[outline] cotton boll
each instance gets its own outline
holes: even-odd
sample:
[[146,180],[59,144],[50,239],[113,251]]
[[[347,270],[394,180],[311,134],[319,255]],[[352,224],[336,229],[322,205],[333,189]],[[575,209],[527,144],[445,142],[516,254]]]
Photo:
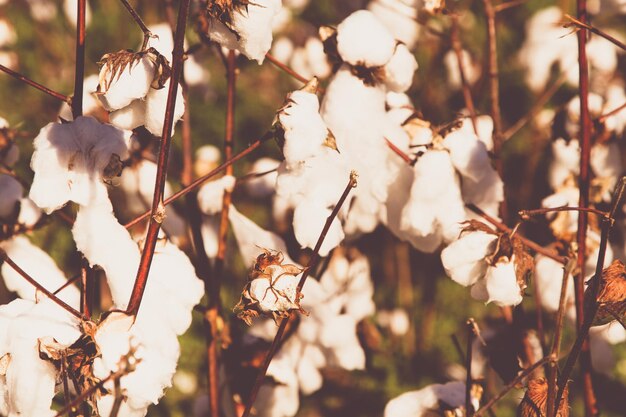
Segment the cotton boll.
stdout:
[[[72,26],[76,27],[78,18],[77,14],[78,8],[78,0],[65,0],[63,7],[65,15],[68,20],[72,25]],[[85,25],[89,26],[91,22],[92,16],[91,9],[88,1],[85,4],[86,7],[85,12]]]
[[450,151],[450,156],[452,163],[457,170],[464,176],[475,182],[479,181],[486,175],[487,171],[492,170],[491,162],[485,145],[474,134],[461,130],[456,130],[446,136],[442,146]]
[[271,51],[271,55],[277,60],[284,63],[289,61],[293,54],[295,49],[293,42],[287,36],[282,36],[277,38],[273,44]]
[[12,44],[17,40],[17,36],[15,31],[11,24],[5,19],[1,17],[0,22],[0,47],[6,47]]
[[163,21],[162,23],[154,24],[148,26],[149,31],[155,36],[148,39],[148,47],[153,47],[170,62],[172,62],[172,52],[174,48],[174,42],[172,28],[169,23]]
[[0,217],[8,221],[16,212],[16,208],[18,203],[22,197],[24,191],[22,186],[19,181],[12,176],[7,174],[0,174]]
[[[458,59],[455,52],[451,50],[444,57],[444,62],[448,75],[448,79],[453,88],[457,89],[461,88],[462,84],[459,67]],[[468,84],[471,85],[475,83],[480,77],[480,68],[473,60],[470,54],[467,50],[463,49],[461,52],[461,64],[463,68],[463,73]]]
[[315,366],[317,365],[314,360],[310,360],[312,355],[321,355],[321,360],[325,363],[325,359],[319,348],[312,346],[305,347],[300,360],[297,364],[297,369],[296,369],[298,377],[300,391],[305,395],[310,395],[319,390],[323,384],[323,379],[322,375],[318,369],[324,366]]
[[456,381],[443,384],[436,384],[430,385],[420,390],[407,392],[393,399],[385,406],[384,417],[412,417],[421,416],[430,411],[439,409],[441,405],[455,409],[465,405],[465,383]]
[[[272,39],[272,22],[281,10],[281,0],[259,0],[254,2],[250,2],[247,7],[247,12],[244,10],[237,10],[233,12],[232,27],[232,31],[221,22],[213,18],[210,23],[209,36],[212,40],[229,49],[235,49],[239,51],[250,59],[255,60],[262,65],[265,55],[271,47]],[[237,33],[237,37],[233,31]]]
[[566,142],[563,138],[559,138],[552,142],[552,151],[554,160],[550,166],[548,177],[551,186],[554,190],[562,185],[566,179],[573,175],[578,175],[579,171],[580,152],[579,143],[576,139]]
[[305,43],[304,48],[306,53],[307,61],[313,75],[319,78],[324,78],[330,75],[332,69],[324,50],[323,42],[318,37],[309,37]]
[[485,282],[486,288],[489,298],[487,302],[493,302],[499,306],[514,306],[522,302],[522,297],[521,291],[517,281],[514,262],[512,258],[510,261],[499,261],[493,266],[488,266],[485,276]]
[[[277,177],[278,176],[277,172],[271,172],[262,176],[248,180],[244,184],[248,194],[255,198],[267,198],[275,193]],[[280,162],[271,158],[264,157],[255,161],[252,165],[248,173],[250,174],[255,173],[265,173],[272,170],[276,170],[279,166]]]
[[391,333],[396,336],[405,336],[408,332],[410,328],[410,319],[405,309],[397,308],[393,310],[387,310],[381,311],[378,315],[377,320],[380,325],[389,329]]
[[194,172],[198,177],[206,175],[218,166],[221,160],[221,153],[220,149],[213,145],[203,145],[196,150],[194,164]]
[[34,20],[38,22],[48,22],[56,18],[57,14],[57,6],[54,1],[48,0],[31,0],[28,2],[30,13]]
[[[562,284],[563,284],[563,265],[549,258],[542,255],[537,255],[535,259],[536,261],[535,265],[534,278],[538,287],[541,292],[541,303],[543,308],[549,312],[555,312],[558,310]],[[574,288],[573,277],[569,274],[566,289],[566,306],[573,304]]]
[[132,130],[146,123],[146,102],[140,98],[131,102],[130,105],[114,111],[110,113],[109,118],[111,124],[121,129],[128,130]]
[[398,44],[394,53],[391,59],[384,67],[385,75],[385,83],[389,90],[396,92],[404,92],[409,89],[412,83],[414,74],[418,67],[417,61],[412,53],[407,48],[404,44]]
[[[52,292],[67,283],[67,278],[48,254],[33,244],[25,236],[16,236],[0,243],[0,246],[15,263],[37,281],[43,287]],[[36,288],[28,282],[8,264],[4,263],[0,269],[6,285],[9,290],[17,293],[22,299],[35,301],[38,297]],[[70,285],[56,295],[72,307],[79,308],[80,295],[77,287]]]
[[417,11],[416,7],[401,0],[374,0],[369,2],[367,7],[381,22],[392,34],[394,38],[406,44],[409,49],[413,49],[418,39],[420,29],[417,20]]
[[444,249],[441,254],[441,259],[446,273],[456,282],[464,286],[472,285],[484,276],[487,269],[487,265],[484,259],[493,252],[495,242],[498,236],[481,231],[465,232],[458,240],[453,242]]
[[32,156],[31,167],[35,173],[29,196],[37,205],[49,213],[61,207],[69,200],[82,205],[87,205],[96,200],[101,201],[108,200],[106,187],[103,181],[106,175],[105,170],[113,158],[123,159],[127,157],[130,134],[110,125],[102,124],[90,117],[80,117],[70,124],[51,123],[43,127],[34,141],[35,151]]
[[619,146],[615,143],[603,144],[599,143],[592,146],[590,161],[593,172],[597,177],[612,178],[616,179],[622,172],[622,167]]
[[[295,208],[293,221],[294,233],[299,244],[303,247],[314,248],[318,240],[326,222],[332,211],[324,206],[319,205],[312,201],[304,201]],[[342,242],[345,236],[341,224],[336,217],[331,224],[330,228],[320,248],[319,253],[322,257],[327,256],[330,251]]]
[[206,182],[199,190],[197,196],[200,210],[204,213],[210,215],[214,215],[220,212],[222,209],[223,196],[225,192],[232,192],[236,182],[236,178],[232,176],[228,175],[213,181]]
[[369,68],[381,66],[385,65],[392,57],[395,47],[395,41],[393,37],[389,32],[371,12],[364,10],[360,10],[353,13],[338,25],[337,30],[337,49],[343,60],[352,65],[363,65]]
[[113,111],[129,105],[134,100],[144,98],[148,94],[151,89],[151,85],[155,76],[156,66],[148,55],[139,56],[134,59],[121,71],[116,72],[110,55],[106,55],[102,58],[106,61],[99,72],[99,83],[97,96],[101,103],[107,111]]
[[27,227],[31,227],[35,225],[40,219],[42,215],[42,211],[31,199],[27,198],[22,198],[20,201],[20,209],[17,221],[17,223],[23,225]]
[[206,216],[202,222],[201,229],[201,233],[204,245],[205,252],[209,258],[209,259],[213,260],[217,255],[219,243],[219,220],[213,216]]
[[[96,73],[86,77],[85,78],[83,84],[83,96],[82,101],[83,115],[92,115],[102,108],[102,106],[94,93],[96,92],[99,82],[99,77]],[[59,111],[59,118],[68,121],[73,121],[72,107],[67,103],[63,103]]]
[[484,175],[477,183],[468,178],[463,180],[462,189],[463,200],[467,203],[473,204],[479,207],[486,213],[494,217],[498,217],[500,204],[504,201],[504,185],[502,180],[496,170],[492,168],[490,164],[483,166]]
[[289,385],[278,384],[274,385],[263,384],[260,389],[255,402],[254,407],[259,417],[292,417],[297,413],[299,406],[299,397],[297,384]]
[[[145,100],[146,109],[145,116],[145,126],[148,131],[154,135],[160,137],[163,133],[163,127],[165,120],[165,114],[169,91],[170,81],[169,79],[161,89],[150,88]],[[174,132],[174,128],[177,121],[181,119],[185,111],[185,103],[183,95],[182,88],[179,83],[177,90],[175,107],[173,114],[172,135]]]

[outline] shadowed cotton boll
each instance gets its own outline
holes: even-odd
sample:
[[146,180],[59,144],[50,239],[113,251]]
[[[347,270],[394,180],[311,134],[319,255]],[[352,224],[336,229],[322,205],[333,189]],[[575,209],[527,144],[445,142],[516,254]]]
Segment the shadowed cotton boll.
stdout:
[[362,65],[366,67],[376,67],[385,65],[391,58],[394,52],[395,46],[395,40],[389,32],[371,12],[364,10],[359,10],[347,17],[337,28],[337,49],[343,60],[352,65]]
[[118,69],[111,58],[113,54],[107,54],[102,58],[106,60],[99,73],[99,86],[97,96],[100,101],[107,111],[113,111],[127,106],[134,100],[143,98],[148,94],[155,75],[156,66],[148,55],[139,56],[135,58],[122,69]]
[[[83,85],[83,115],[89,115],[95,113],[97,110],[102,109],[102,106],[94,94],[97,89],[99,83],[99,79],[98,75],[95,74],[85,77]],[[65,120],[69,121],[73,120],[72,110],[69,104],[63,103],[59,112],[59,117]]]
[[236,180],[234,176],[225,176],[219,179],[205,183],[200,189],[197,196],[200,209],[203,213],[210,215],[214,215],[218,213],[222,210],[222,204],[224,192],[232,192],[234,188]]
[[7,174],[0,174],[0,218],[3,218],[7,220],[13,215],[19,202],[23,195],[23,188],[20,182],[12,176]]
[[[302,247],[314,248],[325,224],[327,218],[331,215],[331,210],[321,205],[315,204],[312,202],[304,202],[295,207],[294,213],[293,225],[296,238]],[[324,257],[343,240],[345,236],[340,222],[336,217],[333,221],[319,252],[320,256]]]
[[[539,254],[535,258],[535,267],[534,278],[541,292],[541,303],[543,308],[549,312],[556,312],[558,309],[562,284],[563,270],[563,265],[552,259]],[[573,277],[569,274],[566,293],[566,306],[573,305],[574,293],[574,288]]]
[[253,163],[249,171],[250,174],[255,173],[259,174],[262,173],[268,173],[259,177],[250,179],[244,183],[247,192],[252,196],[256,198],[263,198],[271,196],[275,193],[277,177],[277,172],[267,172],[272,170],[276,170],[280,164],[280,162],[271,158],[264,157],[257,160]]
[[409,89],[412,84],[414,74],[418,67],[417,61],[413,55],[404,44],[398,44],[393,55],[384,68],[385,76],[385,83],[390,91],[399,92],[404,92]]
[[[407,392],[393,399],[387,403],[384,413],[384,417],[426,417],[433,410],[438,410],[442,405],[447,408],[457,409],[464,406],[465,402],[465,384],[462,382],[450,382],[445,384],[436,384],[430,385],[420,390]],[[478,399],[472,395],[472,405],[478,410]]]
[[487,268],[485,257],[493,252],[495,242],[498,236],[481,231],[464,233],[458,240],[453,242],[444,249],[441,254],[441,259],[446,273],[456,282],[464,286],[473,285],[484,276]]
[[[145,127],[151,133],[156,136],[161,136],[163,132],[163,128],[165,117],[166,106],[169,93],[170,78],[161,89],[150,88],[145,100]],[[181,85],[179,83],[177,90],[175,107],[173,116],[172,135],[176,123],[183,115],[185,111],[185,104]]]

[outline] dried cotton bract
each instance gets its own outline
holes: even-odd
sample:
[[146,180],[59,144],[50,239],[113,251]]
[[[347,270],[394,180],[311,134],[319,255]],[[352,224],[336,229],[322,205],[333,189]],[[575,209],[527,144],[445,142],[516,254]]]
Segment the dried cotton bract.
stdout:
[[297,287],[299,279],[297,276],[304,270],[296,265],[283,263],[283,256],[281,252],[266,251],[258,256],[249,276],[249,281],[242,294],[241,299],[235,309],[238,313],[238,317],[245,321],[248,325],[252,324],[252,319],[262,314],[271,316],[276,320],[281,317],[285,317],[293,310],[303,311],[300,306],[300,297]]

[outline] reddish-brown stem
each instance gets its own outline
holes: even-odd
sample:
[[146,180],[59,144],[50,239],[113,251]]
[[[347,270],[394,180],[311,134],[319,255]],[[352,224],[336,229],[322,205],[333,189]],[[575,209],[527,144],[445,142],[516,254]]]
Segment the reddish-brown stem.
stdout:
[[532,365],[525,369],[520,373],[495,396],[479,409],[474,415],[474,417],[479,417],[489,410],[510,391],[514,388],[525,378],[532,373],[536,369],[553,359],[549,356],[546,356]]
[[[279,61],[274,57],[270,54],[268,52],[265,56],[271,63],[295,79],[303,83],[307,83],[309,80],[292,69]],[[325,89],[319,85],[317,91],[324,94]]]
[[466,354],[466,375],[465,398],[465,408],[467,417],[472,417],[474,414],[471,395],[472,389],[472,371],[471,373],[472,365],[473,349],[472,349],[474,337],[475,336],[474,329],[475,324],[474,319],[470,318],[466,324],[467,331]]
[[61,376],[63,388],[63,392],[65,404],[65,407],[68,409],[70,417],[74,417],[75,415],[74,409],[71,407],[69,405],[71,401],[68,383],[68,378],[66,364],[66,358],[64,354],[62,354],[61,363]]
[[592,213],[602,217],[604,217],[608,214],[605,212],[594,208],[586,207],[573,207],[563,206],[561,207],[543,208],[539,209],[527,210],[520,210],[518,213],[520,217],[524,220],[532,216],[542,215],[554,212],[573,211],[589,213]]
[[145,50],[146,49],[149,39],[153,36],[151,32],[147,27],[141,18],[127,0],[121,0],[122,3],[127,10],[129,12],[133,19],[140,28],[143,33],[144,37],[141,50]]
[[[357,176],[355,172],[352,172],[348,183],[343,193],[326,221],[321,233],[313,250],[313,253],[306,267],[298,284],[296,293],[300,293],[308,277],[311,270],[315,268],[320,258],[319,251],[332,224],[351,191],[357,185]],[[269,350],[259,371],[244,410],[242,417],[249,417],[251,410],[264,379],[271,360],[277,351],[288,323],[295,313],[293,311],[290,316],[282,319],[277,332],[273,340]]]
[[565,26],[570,26],[572,25],[578,27],[576,28],[585,29],[607,40],[623,50],[626,50],[626,44],[625,44],[612,36],[601,30],[587,23],[577,19],[567,14],[564,16],[572,22]]
[[83,264],[81,268],[81,295],[80,304],[81,312],[86,318],[91,318],[92,314],[93,299],[94,281],[94,277],[91,269],[87,261],[83,259]]
[[465,75],[465,70],[463,62],[462,47],[459,35],[459,28],[458,15],[452,13],[451,18],[451,30],[450,35],[451,45],[456,57],[461,82],[463,97],[464,97],[465,105],[469,113],[471,120],[474,132],[478,134],[475,105],[473,101],[469,84]]
[[27,281],[66,311],[78,318],[82,320],[89,320],[85,317],[79,312],[60,299],[40,284],[13,261],[4,250],[0,248],[0,261],[4,261],[16,271],[20,275]]
[[99,382],[88,389],[84,391],[78,396],[74,398],[72,402],[58,412],[54,417],[60,417],[66,414],[71,409],[86,400],[90,396],[94,393],[102,388],[105,384],[111,380],[115,380],[120,378],[128,372],[125,368],[114,373],[110,374]]
[[[524,245],[538,253],[550,258],[560,263],[564,264],[567,262],[567,258],[558,255],[556,251],[545,248],[526,238],[518,232],[514,235],[521,240]],[[486,220],[499,230],[510,234],[513,230],[496,219],[490,216],[478,207],[472,204],[467,204],[466,207]]]
[[626,103],[623,103],[623,104],[612,110],[598,117],[597,120],[600,122],[602,122],[608,118],[620,112],[625,109],[626,109]]
[[9,75],[16,79],[49,95],[57,99],[65,102],[69,104],[72,102],[71,98],[67,96],[52,90],[40,84],[17,72],[10,69],[5,66],[0,64],[0,71],[4,72]]
[[172,70],[165,113],[160,151],[159,152],[154,194],[152,203],[151,214],[147,233],[137,274],[126,312],[136,316],[139,309],[145,288],[162,220],[165,213],[165,207],[163,201],[172,131],[178,86],[183,64],[183,44],[190,0],[181,0],[179,6],[178,17],[174,39]]
[[[229,166],[246,156],[256,149],[266,141],[274,137],[273,131],[268,131],[263,136],[252,143],[245,149],[207,174],[195,180],[190,184],[172,195],[163,201],[163,205],[166,206],[172,202],[196,189],[200,185],[212,178]],[[151,211],[147,211],[125,224],[126,229],[132,227],[150,216]]]
[[56,295],[64,289],[82,278],[82,273],[74,276],[69,279],[58,288],[55,291],[51,292],[55,295]]
[[[574,276],[576,311],[576,322],[582,351],[581,366],[583,377],[585,408],[587,417],[597,416],[598,411],[591,376],[591,362],[588,339],[583,329],[584,321],[584,275],[586,256],[586,243],[588,220],[586,212],[580,212],[578,218],[577,242],[578,248],[577,256],[578,260],[577,267],[578,273]],[[590,168],[591,134],[592,127],[588,104],[589,84],[588,64],[586,51],[587,35],[586,31],[577,31],[578,47],[579,87],[580,111],[580,124],[579,141],[581,145],[579,184],[579,207],[585,208],[589,206],[589,193],[591,174]],[[587,23],[587,5],[586,0],[577,0],[577,15],[579,22]],[[565,383],[560,382],[556,405],[560,402]],[[604,254],[598,256],[603,258]]]
[[496,13],[498,13],[513,7],[515,7],[526,3],[529,0],[510,0],[512,1],[505,2],[494,6],[494,9]]
[[83,109],[83,87],[85,67],[85,30],[86,0],[78,0],[77,15],[76,53],[74,92],[71,103],[72,113],[74,119],[82,115]]
[[410,157],[410,156],[405,153],[388,139],[386,137],[385,140],[388,147],[401,158],[408,164],[412,164],[416,162]]

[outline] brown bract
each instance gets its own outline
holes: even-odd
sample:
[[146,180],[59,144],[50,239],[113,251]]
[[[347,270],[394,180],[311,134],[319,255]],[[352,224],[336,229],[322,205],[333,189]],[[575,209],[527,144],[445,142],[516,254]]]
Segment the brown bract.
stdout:
[[105,67],[107,71],[101,72],[96,94],[103,94],[108,90],[113,81],[120,78],[122,74],[127,67],[131,68],[135,65],[144,57],[148,57],[152,61],[155,66],[155,74],[152,82],[151,87],[155,89],[162,89],[171,75],[171,68],[167,59],[154,48],[149,48],[144,51],[135,52],[131,50],[123,50],[113,53],[105,54],[98,63],[101,67]]
[[[517,415],[520,417],[546,417],[547,409],[548,384],[546,379],[542,377],[528,380],[526,393],[518,407]],[[568,386],[566,386],[561,402],[556,413],[556,417],[569,417],[568,392]]]
[[207,5],[206,12],[209,17],[217,20],[223,24],[230,31],[236,36],[238,41],[240,37],[233,26],[234,13],[248,13],[248,5],[255,4],[247,0],[209,0]]
[[[620,260],[614,260],[611,265],[603,270],[597,299],[598,305],[598,310],[593,325],[601,325],[606,324],[618,318],[623,322],[626,315],[626,267]],[[590,294],[589,287],[585,293]]]

